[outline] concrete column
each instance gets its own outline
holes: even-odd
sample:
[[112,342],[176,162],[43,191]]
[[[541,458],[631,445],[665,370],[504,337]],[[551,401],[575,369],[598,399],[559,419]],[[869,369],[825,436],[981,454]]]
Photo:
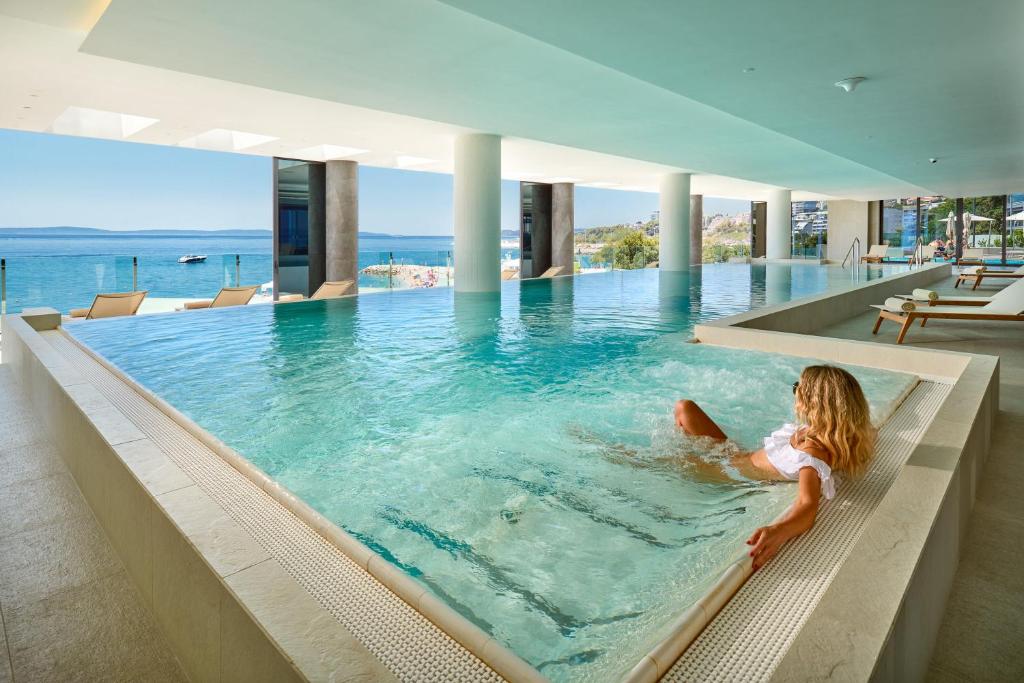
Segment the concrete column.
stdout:
[[860,251],[861,255],[865,255],[870,247],[869,232],[870,202],[850,200],[828,200],[828,229],[827,258],[831,261],[841,262],[849,251],[855,239],[859,239],[861,247]]
[[354,161],[342,160],[326,161],[326,280],[331,281],[352,280],[358,288],[358,164]]
[[323,164],[309,163],[308,168],[308,243],[308,271],[306,296],[311,295],[326,280],[326,172]]
[[702,195],[690,195],[690,225],[689,229],[690,239],[690,261],[691,265],[698,265],[702,263],[702,240],[703,220]]
[[792,255],[792,217],[791,190],[773,190],[768,193],[766,211],[766,259],[789,259]]
[[670,173],[662,177],[660,185],[660,225],[659,248],[659,266],[661,270],[672,272],[689,271],[690,264],[690,173]]
[[561,266],[563,275],[572,274],[574,270],[574,183],[554,183],[552,187],[551,259],[551,266],[556,267]]
[[454,157],[453,209],[454,213],[455,287],[456,292],[498,292],[500,285],[500,185],[501,143],[499,136],[484,134],[464,134],[455,140]]

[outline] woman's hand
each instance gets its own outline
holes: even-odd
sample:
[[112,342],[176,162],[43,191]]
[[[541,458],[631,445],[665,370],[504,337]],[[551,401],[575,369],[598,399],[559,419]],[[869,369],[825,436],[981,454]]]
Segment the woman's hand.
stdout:
[[773,526],[765,526],[757,529],[745,543],[753,546],[748,554],[753,558],[752,566],[755,571],[761,567],[776,554],[785,542],[790,539],[790,535]]
[[821,490],[819,477],[812,467],[802,467],[799,473],[798,492],[797,499],[783,518],[775,524],[758,528],[746,542],[752,546],[749,554],[753,559],[752,567],[756,571],[771,559],[786,542],[810,529],[815,522]]

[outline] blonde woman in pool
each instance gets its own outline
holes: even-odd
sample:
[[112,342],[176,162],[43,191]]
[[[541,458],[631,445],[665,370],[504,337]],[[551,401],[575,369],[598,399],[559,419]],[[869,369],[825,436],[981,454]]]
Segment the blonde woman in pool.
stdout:
[[[820,497],[831,498],[835,495],[833,471],[855,477],[864,473],[873,457],[875,431],[870,421],[869,407],[857,380],[842,368],[826,365],[807,366],[794,386],[796,424],[787,423],[764,439],[764,447],[752,452],[737,452],[729,457],[729,464],[744,478],[759,480],[798,481],[797,500],[780,521],[769,526],[758,528],[748,540],[754,569],[761,567],[789,540],[809,530],[814,525]],[[676,424],[691,436],[706,437],[715,442],[725,442],[728,436],[694,401],[682,400],[675,404]],[[686,460],[694,468],[692,473],[704,480],[722,482],[734,481],[722,464],[687,455]]]

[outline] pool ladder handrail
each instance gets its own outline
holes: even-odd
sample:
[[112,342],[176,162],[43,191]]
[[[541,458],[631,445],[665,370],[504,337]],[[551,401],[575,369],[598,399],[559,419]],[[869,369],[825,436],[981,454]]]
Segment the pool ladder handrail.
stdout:
[[851,264],[855,266],[860,260],[861,245],[859,237],[855,237],[842,263],[842,268],[846,269],[847,263],[850,259],[852,254],[856,254],[855,255]]
[[923,267],[923,252],[924,246],[923,237],[918,236],[915,243],[914,252],[910,261],[910,267],[913,268],[916,262],[918,267]]

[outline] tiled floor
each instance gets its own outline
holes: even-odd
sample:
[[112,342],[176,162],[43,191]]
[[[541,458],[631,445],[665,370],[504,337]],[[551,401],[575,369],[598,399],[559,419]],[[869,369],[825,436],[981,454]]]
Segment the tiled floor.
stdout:
[[[923,329],[915,325],[908,333],[905,345],[1000,356],[1000,407],[989,455],[979,486],[966,542],[935,648],[928,679],[934,681],[1024,681],[1024,576],[1024,460],[1024,324],[1010,322],[964,324],[952,321],[932,321]],[[886,321],[876,338],[870,332],[877,314],[868,313],[821,331],[821,335],[894,344],[899,325]],[[951,280],[937,291],[970,296],[971,292],[953,289]],[[985,287],[972,293],[986,297],[1001,288]]]
[[148,611],[144,608],[117,557],[53,447],[47,443],[7,367],[0,364],[0,514],[0,681],[181,681],[185,679]]

